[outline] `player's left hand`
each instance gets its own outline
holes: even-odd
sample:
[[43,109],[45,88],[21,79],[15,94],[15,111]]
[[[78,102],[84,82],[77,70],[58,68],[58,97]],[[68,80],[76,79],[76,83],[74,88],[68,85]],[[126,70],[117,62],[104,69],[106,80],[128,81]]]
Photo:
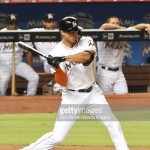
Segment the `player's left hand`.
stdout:
[[52,57],[50,54],[47,59],[48,64],[52,66],[56,69],[58,68],[60,63],[66,60],[65,57]]

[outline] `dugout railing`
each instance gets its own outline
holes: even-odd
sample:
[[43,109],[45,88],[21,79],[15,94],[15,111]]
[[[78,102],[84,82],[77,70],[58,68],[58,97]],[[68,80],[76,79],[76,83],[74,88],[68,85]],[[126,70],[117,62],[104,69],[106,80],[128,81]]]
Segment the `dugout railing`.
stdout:
[[[123,30],[109,30],[89,29],[85,29],[87,30],[82,30],[81,35],[87,36],[91,36],[94,40],[95,41],[149,41],[150,37],[148,33],[144,31],[132,30],[125,31]],[[60,41],[61,39],[60,34],[58,30],[54,31],[55,30],[47,31],[38,31],[38,32],[26,30],[16,31],[6,31],[0,32],[0,42],[16,42],[20,41],[27,42],[33,42],[44,41],[42,42],[51,41]],[[124,66],[123,69],[125,76],[126,77],[129,89],[129,92],[149,92],[150,82],[150,66],[148,65],[146,66]],[[44,73],[43,68],[34,68],[38,73],[40,77],[40,80],[38,88],[38,93],[36,94],[42,94],[41,90],[42,90],[43,85],[47,83],[52,80],[53,80],[53,75],[51,75]],[[20,77],[16,76],[16,89],[25,89],[27,84],[26,80]],[[143,89],[141,90],[133,90],[134,87],[134,89],[139,88]],[[9,89],[11,90],[11,83],[10,81]]]

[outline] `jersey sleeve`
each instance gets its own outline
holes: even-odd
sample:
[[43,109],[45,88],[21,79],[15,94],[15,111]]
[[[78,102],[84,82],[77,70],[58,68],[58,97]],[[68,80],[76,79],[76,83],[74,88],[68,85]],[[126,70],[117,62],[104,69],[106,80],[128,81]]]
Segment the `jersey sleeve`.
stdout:
[[84,42],[85,47],[84,52],[86,50],[91,51],[95,51],[96,53],[96,49],[95,44],[92,38],[90,37],[83,37],[86,38],[85,43]]
[[132,27],[128,27],[127,30],[130,30],[139,31],[139,30]]

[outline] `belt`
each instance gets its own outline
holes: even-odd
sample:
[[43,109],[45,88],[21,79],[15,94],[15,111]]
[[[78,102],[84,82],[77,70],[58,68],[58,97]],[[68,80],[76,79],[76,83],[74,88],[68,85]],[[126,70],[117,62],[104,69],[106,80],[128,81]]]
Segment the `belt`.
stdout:
[[120,69],[118,68],[111,68],[103,66],[100,67],[103,69],[104,69],[112,71],[118,71]]
[[92,88],[92,86],[86,89],[72,90],[74,89],[68,89],[66,90],[77,92],[84,92],[88,93],[91,92]]

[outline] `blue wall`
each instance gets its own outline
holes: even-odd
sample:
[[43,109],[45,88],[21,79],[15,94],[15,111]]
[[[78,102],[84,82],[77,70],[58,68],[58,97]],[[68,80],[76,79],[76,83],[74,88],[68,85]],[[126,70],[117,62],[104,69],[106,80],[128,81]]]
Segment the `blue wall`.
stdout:
[[[20,23],[20,27],[25,29],[35,27],[41,27],[42,23],[42,19],[44,14],[50,12],[55,13],[58,21],[62,17],[79,12],[82,12],[86,14],[89,14],[94,19],[90,19],[93,21],[93,28],[98,28],[101,24],[105,22],[105,18],[110,15],[115,15],[121,18],[121,21],[123,25],[127,27],[135,24],[144,22],[146,23],[150,23],[150,3],[146,2],[141,2],[135,3],[129,2],[121,3],[117,2],[109,3],[98,3],[94,2],[96,3],[33,3],[29,4],[25,3],[26,4],[0,4],[0,13],[8,14],[9,13],[15,13],[19,15]],[[129,42],[130,45],[131,43],[132,58],[127,58],[127,64],[145,64],[147,59],[150,55],[150,43],[148,42]],[[143,52],[144,49],[148,51]]]
[[37,21],[42,19],[43,15],[48,12],[52,12],[56,14],[58,20],[63,17],[70,14],[78,12],[83,12],[88,13],[93,16],[93,17],[95,24],[95,28],[97,28],[100,24],[104,22],[105,19],[108,15],[113,14],[119,16],[123,21],[127,20],[134,21],[134,23],[146,22],[145,21],[144,17],[145,17],[149,14],[150,16],[150,3],[143,2],[133,3],[127,3],[129,2],[121,3],[114,3],[116,2],[110,3],[98,3],[94,2],[96,3],[36,3],[26,4],[28,3],[20,4],[0,4],[0,12],[3,13],[16,13],[19,15],[22,27],[25,28],[27,27],[27,21],[28,21],[32,19],[38,20]]

